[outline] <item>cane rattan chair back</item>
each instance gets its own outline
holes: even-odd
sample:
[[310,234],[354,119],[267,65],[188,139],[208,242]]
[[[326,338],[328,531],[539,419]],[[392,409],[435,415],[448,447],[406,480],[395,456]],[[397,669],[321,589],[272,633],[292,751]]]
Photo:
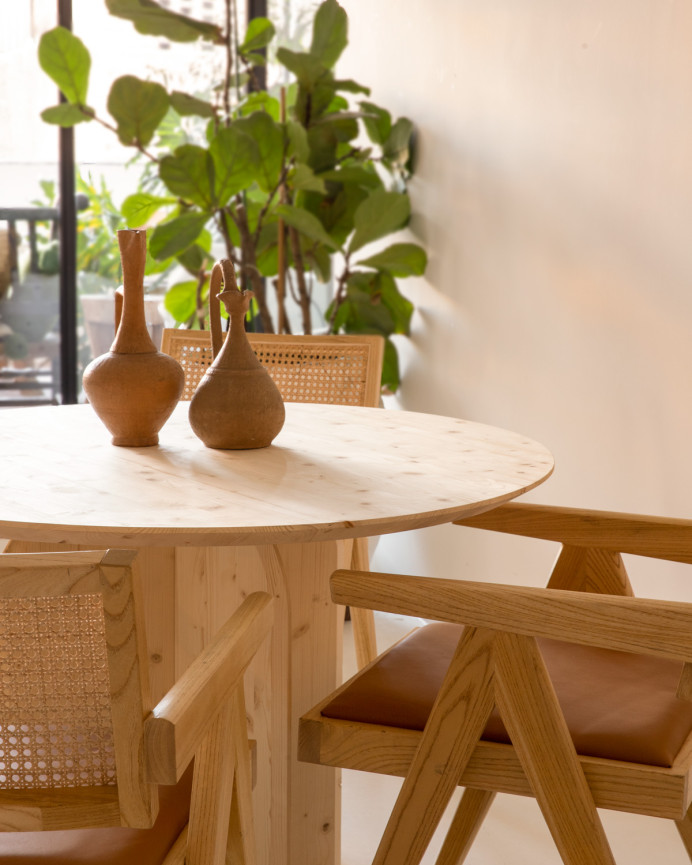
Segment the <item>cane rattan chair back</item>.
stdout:
[[[380,398],[380,384],[384,346],[383,338],[376,335],[339,335],[317,336],[261,334],[249,333],[248,338],[259,360],[269,372],[285,402],[324,403],[364,406],[378,406]],[[189,400],[213,359],[209,331],[164,329],[161,350],[175,358],[181,365],[185,373],[185,384],[182,399]]]
[[[249,756],[242,696],[242,673],[269,627],[268,594],[253,594],[156,708],[150,705],[146,648],[138,586],[131,570],[135,552],[122,550],[0,555],[0,862],[44,863],[36,850],[79,850],[79,862],[171,865],[185,855],[189,865],[220,865],[225,861],[235,765],[235,798],[246,826],[250,823]],[[226,808],[225,832],[220,832],[217,810]],[[63,830],[46,842],[46,833],[56,829]],[[67,853],[55,862],[71,861]]]
[[620,552],[692,563],[692,522],[515,504],[464,521],[460,524],[564,542],[549,589],[342,571],[331,577],[334,601],[437,621],[414,631],[308,713],[300,722],[300,759],[310,762],[406,777],[373,865],[418,865],[456,785],[465,787],[436,865],[461,865],[497,792],[535,796],[565,865],[613,865],[614,860],[595,808],[613,809],[674,820],[692,861],[692,821],[688,813],[692,795],[692,604],[633,597]]

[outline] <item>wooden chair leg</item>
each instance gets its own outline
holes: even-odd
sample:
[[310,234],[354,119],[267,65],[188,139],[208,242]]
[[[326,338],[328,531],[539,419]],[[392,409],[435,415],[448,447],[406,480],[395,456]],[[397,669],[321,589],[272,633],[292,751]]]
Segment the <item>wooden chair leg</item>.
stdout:
[[226,855],[226,865],[257,865],[257,850],[252,803],[252,772],[248,742],[248,736],[243,688],[239,687],[234,697],[232,708],[236,758],[227,850]]
[[235,750],[233,746],[235,731],[233,708],[230,701],[219,711],[217,719],[211,724],[208,733],[195,755],[195,763],[191,801],[186,859],[187,865],[225,865],[229,823],[236,765]]
[[692,805],[682,820],[676,820],[675,823],[689,858],[692,863]]
[[437,826],[481,735],[494,704],[492,680],[492,632],[467,627],[463,634],[449,668],[449,672],[434,704],[422,738],[400,791],[372,865],[419,865]]
[[[376,636],[374,618],[374,614],[372,610],[350,607],[357,664],[359,670],[374,660],[377,656]],[[367,538],[355,538],[353,548],[351,566],[353,570],[365,571],[369,570],[369,563],[368,542]]]
[[565,865],[615,865],[613,857],[560,707],[535,639],[514,634],[498,633],[495,643],[495,691],[498,708],[559,852]]
[[496,792],[465,788],[455,814],[436,861],[436,865],[462,865],[471,847],[495,797]]

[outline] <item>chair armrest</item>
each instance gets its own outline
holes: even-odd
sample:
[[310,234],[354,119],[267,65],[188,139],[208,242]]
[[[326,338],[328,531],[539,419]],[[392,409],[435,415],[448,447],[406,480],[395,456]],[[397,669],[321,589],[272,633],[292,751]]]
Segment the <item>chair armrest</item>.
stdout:
[[332,598],[336,603],[344,604],[535,637],[545,637],[574,643],[662,657],[683,661],[692,661],[692,604],[688,603],[550,589],[345,570],[336,570],[331,577]]
[[248,596],[241,606],[217,633],[210,643],[157,705],[144,724],[144,744],[147,779],[155,783],[172,784],[179,780],[218,713],[230,698],[237,687],[242,687],[243,674],[272,625],[272,597],[262,591]]
[[569,546],[591,547],[618,552],[692,563],[692,520],[645,516],[614,512],[541,505],[528,503],[509,503],[482,514],[461,520],[453,521],[455,525],[477,528],[559,542]]

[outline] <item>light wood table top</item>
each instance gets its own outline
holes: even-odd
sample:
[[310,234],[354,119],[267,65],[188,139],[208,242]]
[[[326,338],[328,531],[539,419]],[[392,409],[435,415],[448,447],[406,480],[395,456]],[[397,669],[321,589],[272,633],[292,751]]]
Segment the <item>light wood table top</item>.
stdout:
[[191,546],[300,542],[375,535],[433,525],[470,515],[520,495],[543,481],[552,472],[553,458],[543,446],[515,433],[480,424],[427,414],[354,407],[288,404],[285,426],[270,448],[247,451],[208,450],[192,433],[187,420],[187,404],[180,404],[162,431],[158,448],[123,448],[111,446],[109,434],[88,405],[5,410],[0,419],[0,451],[3,455],[3,494],[0,498],[0,537],[130,546]]

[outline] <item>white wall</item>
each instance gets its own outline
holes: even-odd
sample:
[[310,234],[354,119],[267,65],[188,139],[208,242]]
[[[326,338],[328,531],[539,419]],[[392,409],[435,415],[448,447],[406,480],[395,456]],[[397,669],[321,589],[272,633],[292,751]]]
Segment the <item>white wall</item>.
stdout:
[[[411,191],[415,216],[410,227],[430,251],[427,278],[401,283],[417,307],[412,341],[406,348],[406,377],[397,402],[400,408],[458,416],[518,430],[546,444],[557,458],[555,475],[529,498],[552,503],[692,517],[692,376],[692,4],[675,0],[433,0],[403,3],[398,0],[341,0],[350,17],[350,43],[338,71],[373,88],[372,100],[415,121],[419,137],[419,160]],[[498,548],[473,532],[446,527],[379,541],[374,567],[462,576],[490,570],[499,579],[526,579],[513,559],[516,543]],[[692,593],[675,569],[651,594]],[[528,563],[551,562],[552,549]]]

